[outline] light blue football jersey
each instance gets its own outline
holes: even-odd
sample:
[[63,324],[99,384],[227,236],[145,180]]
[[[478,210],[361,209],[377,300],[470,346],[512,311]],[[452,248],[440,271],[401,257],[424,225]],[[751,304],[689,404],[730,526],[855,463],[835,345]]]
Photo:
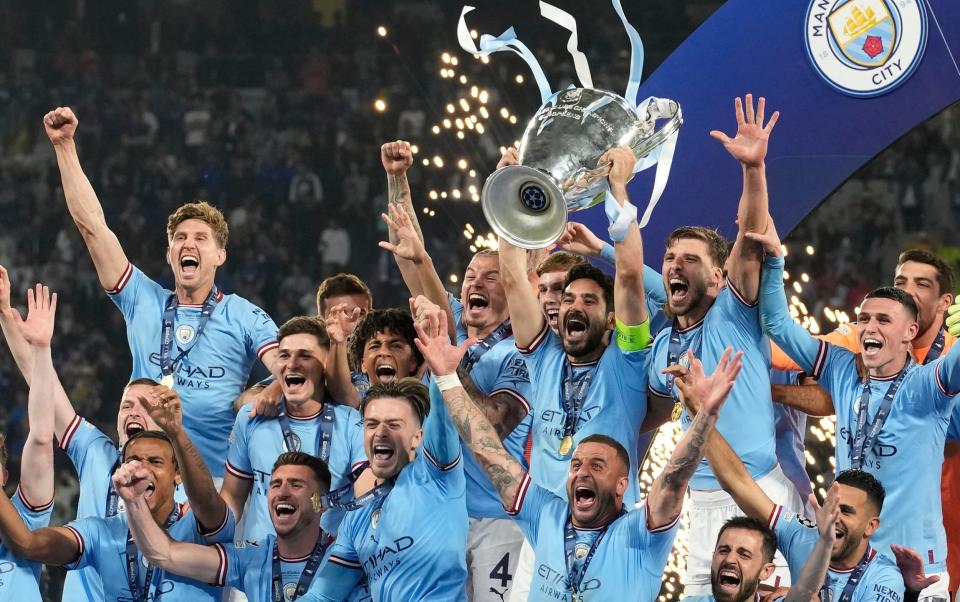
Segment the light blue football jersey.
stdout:
[[[42,565],[16,556],[0,541],[0,599],[7,600],[16,600],[20,602],[41,602],[39,582]],[[31,506],[18,488],[11,501],[12,504],[28,529],[34,530],[48,526],[53,508],[53,500],[43,506]]]
[[[626,448],[630,457],[630,484],[624,495],[624,503],[630,508],[640,499],[636,477],[639,461],[637,454],[640,426],[646,414],[647,362],[649,349],[624,353],[616,343],[610,343],[598,361],[582,364],[572,364],[574,380],[589,370],[596,370],[588,388],[573,437],[575,448],[583,438],[593,434],[602,434],[613,438]],[[545,323],[543,328],[526,349],[520,349],[530,372],[531,388],[533,446],[530,463],[533,480],[564,499],[570,456],[560,454],[559,449],[564,436],[565,415],[561,398],[566,358],[560,339]]]
[[[879,527],[871,541],[880,552],[892,557],[891,544],[905,545],[917,550],[926,562],[925,572],[930,573],[945,571],[946,539],[942,521],[940,485],[944,443],[955,399],[953,393],[960,388],[960,346],[937,360],[922,366],[913,365],[896,391],[890,413],[872,448],[866,451],[861,469],[871,473],[882,483],[886,491]],[[857,417],[863,385],[858,374],[855,355],[851,352],[815,338],[793,321],[788,311],[782,285],[783,258],[766,258],[761,296],[764,326],[777,344],[815,378],[832,396],[837,418],[836,473],[851,467],[853,441],[857,432]],[[891,383],[897,376],[871,379],[867,424],[872,422]]]
[[[526,365],[516,348],[514,337],[505,337],[483,354],[470,370],[470,377],[476,387],[486,396],[503,393],[509,395],[525,410],[526,416],[503,441],[504,447],[513,458],[527,468],[528,464],[524,454],[532,420],[530,412],[530,380]],[[462,445],[466,483],[466,495],[468,515],[473,518],[490,518],[507,519],[498,494],[483,469],[478,463],[467,445]],[[461,320],[463,309],[462,303],[451,295],[449,298],[457,325],[457,344],[467,340],[467,331]]]
[[[184,348],[190,351],[175,367],[175,388],[182,399],[183,425],[205,460],[213,477],[222,477],[228,448],[228,437],[234,421],[234,401],[243,390],[255,361],[269,351],[277,347],[275,322],[262,310],[238,295],[221,295],[199,342],[195,339],[202,306],[179,304],[174,322],[174,359]],[[173,292],[163,288],[131,264],[114,289],[107,291],[111,299],[121,311],[127,324],[127,336],[132,358],[131,380],[143,377],[161,381],[161,340],[163,316],[166,304]]]
[[[79,490],[76,518],[107,517],[107,501],[112,474],[119,461],[119,451],[116,443],[91,423],[76,414],[70,422],[58,444],[71,460],[78,474]],[[102,602],[104,598],[100,575],[92,567],[67,572],[64,583],[62,602]]]
[[[274,533],[267,501],[270,477],[276,460],[286,449],[279,420],[275,417],[258,416],[253,418],[248,417],[252,406],[248,404],[238,412],[231,438],[226,470],[239,478],[252,481],[251,498],[247,513],[243,517],[243,534],[238,540],[258,541]],[[327,464],[331,474],[331,489],[336,489],[348,483],[353,468],[367,459],[363,446],[362,422],[359,414],[354,408],[334,403],[334,428],[331,437],[330,456]],[[313,416],[300,418],[288,415],[291,430],[300,440],[300,451],[316,455],[319,449],[322,415],[321,411]],[[342,510],[332,509],[325,512],[321,519],[321,526],[327,533],[335,533],[344,514]]]
[[305,602],[338,602],[348,595],[362,573],[368,577],[372,597],[376,600],[410,600],[440,602],[465,601],[466,571],[465,554],[468,520],[464,496],[465,486],[459,438],[452,424],[439,390],[431,383],[431,409],[423,427],[424,439],[415,459],[401,470],[392,489],[387,495],[348,513],[342,522],[328,559],[320,569],[309,592],[298,600]]
[[[775,506],[768,525],[777,534],[778,548],[788,563],[792,579],[798,579],[803,565],[814,549],[819,535],[816,525],[811,521],[794,513],[784,511],[781,506]],[[894,560],[887,556],[873,549],[871,558],[851,598],[851,602],[902,602],[905,588],[901,574]],[[825,584],[830,592],[830,601],[838,602],[853,570],[836,570],[830,566],[825,579]]]
[[[649,525],[645,504],[622,515],[610,524],[584,574],[579,589],[582,602],[604,602],[612,600],[635,600],[639,602],[655,601],[660,590],[662,576],[679,526],[679,515],[667,525]],[[518,489],[517,499],[510,510],[533,548],[535,558],[528,602],[566,601],[570,599],[565,544],[565,528],[571,513],[566,499],[532,483],[530,476],[525,474]],[[584,555],[596,537],[581,531],[577,536],[578,544],[585,546]]]
[[[726,402],[717,423],[717,428],[728,441],[755,480],[767,474],[776,464],[776,443],[774,410],[770,390],[769,370],[770,366],[769,345],[760,328],[757,303],[747,304],[730,284],[722,288],[703,320],[685,329],[679,330],[681,354],[690,348],[701,361],[707,374],[713,372],[727,347],[744,352],[743,367]],[[660,396],[677,398],[678,391],[668,391],[667,375],[660,373],[668,364],[671,329],[669,323],[657,336],[653,344],[652,357],[648,370],[650,391]],[[704,490],[721,489],[707,461],[703,458],[690,484],[691,489]],[[684,408],[681,419],[683,430],[688,429],[693,420]]]
[[[69,570],[91,567],[101,575],[106,601],[132,600],[125,560],[128,529],[126,512],[108,518],[90,517],[71,522],[67,526],[76,539],[80,553],[77,559],[65,567]],[[158,569],[154,569],[149,589],[150,600],[160,596],[165,602],[194,602],[219,600],[223,592],[214,585],[201,583]],[[232,540],[235,524],[233,514],[228,510],[224,524],[217,530],[208,534],[201,534],[193,512],[187,512],[166,531],[172,539],[196,544],[227,543]],[[146,561],[138,549],[137,554],[138,580],[140,591],[145,593],[145,581],[148,570]]]

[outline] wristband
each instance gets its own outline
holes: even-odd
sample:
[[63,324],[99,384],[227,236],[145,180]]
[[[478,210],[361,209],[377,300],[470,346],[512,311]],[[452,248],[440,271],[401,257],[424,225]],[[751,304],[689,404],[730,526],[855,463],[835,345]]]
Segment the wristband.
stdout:
[[648,319],[638,325],[627,325],[615,318],[616,332],[616,339],[618,347],[625,352],[632,352],[641,350],[647,347],[651,341],[650,332],[650,323]]
[[636,223],[637,217],[637,208],[627,199],[621,207],[611,192],[607,192],[605,196],[605,212],[610,223],[608,231],[610,238],[615,242],[621,242],[626,238],[630,231],[631,226]]
[[455,372],[448,375],[434,375],[434,380],[438,388],[441,392],[462,386],[461,382],[457,374]]

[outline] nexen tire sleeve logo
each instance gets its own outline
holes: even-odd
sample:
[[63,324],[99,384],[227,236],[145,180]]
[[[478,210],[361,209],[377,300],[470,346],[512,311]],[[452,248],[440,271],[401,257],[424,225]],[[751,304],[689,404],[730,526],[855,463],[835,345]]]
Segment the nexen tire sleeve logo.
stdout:
[[825,82],[838,91],[851,96],[864,98],[882,95],[902,84],[911,76],[922,59],[926,44],[928,26],[926,13],[921,0],[812,0],[806,14],[804,35],[807,53],[815,70]]

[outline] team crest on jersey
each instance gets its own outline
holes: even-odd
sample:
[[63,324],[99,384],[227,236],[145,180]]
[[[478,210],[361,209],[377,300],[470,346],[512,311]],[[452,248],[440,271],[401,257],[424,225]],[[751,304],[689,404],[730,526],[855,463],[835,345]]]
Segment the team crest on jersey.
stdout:
[[284,587],[284,597],[286,601],[291,601],[295,599],[296,589],[296,584],[292,583],[287,583]]
[[177,341],[181,344],[186,344],[193,340],[195,333],[195,329],[190,324],[185,324],[177,327],[176,334]]
[[371,528],[376,529],[377,526],[381,517],[382,512],[382,508],[378,508],[371,514]]
[[887,93],[903,83],[911,76],[922,59],[927,40],[928,26],[924,7],[920,0],[808,0],[809,4],[805,25],[805,39],[808,55],[816,72],[833,88],[845,94],[856,97],[873,97]]
[[574,555],[577,560],[584,558],[589,552],[589,546],[583,543],[575,545],[574,551]]

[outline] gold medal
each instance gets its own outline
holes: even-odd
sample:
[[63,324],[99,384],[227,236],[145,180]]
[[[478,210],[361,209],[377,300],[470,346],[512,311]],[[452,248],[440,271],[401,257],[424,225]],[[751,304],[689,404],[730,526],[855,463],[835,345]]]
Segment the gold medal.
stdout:
[[580,602],[580,598],[578,593],[573,593],[572,595],[571,602]]
[[671,421],[678,421],[682,414],[682,405],[680,401],[676,401],[673,407],[671,414]]
[[172,390],[174,387],[174,378],[172,374],[168,374],[163,376],[160,381],[159,384]]
[[572,448],[573,444],[573,437],[567,434],[562,440],[559,447],[559,452],[563,457],[569,454]]

